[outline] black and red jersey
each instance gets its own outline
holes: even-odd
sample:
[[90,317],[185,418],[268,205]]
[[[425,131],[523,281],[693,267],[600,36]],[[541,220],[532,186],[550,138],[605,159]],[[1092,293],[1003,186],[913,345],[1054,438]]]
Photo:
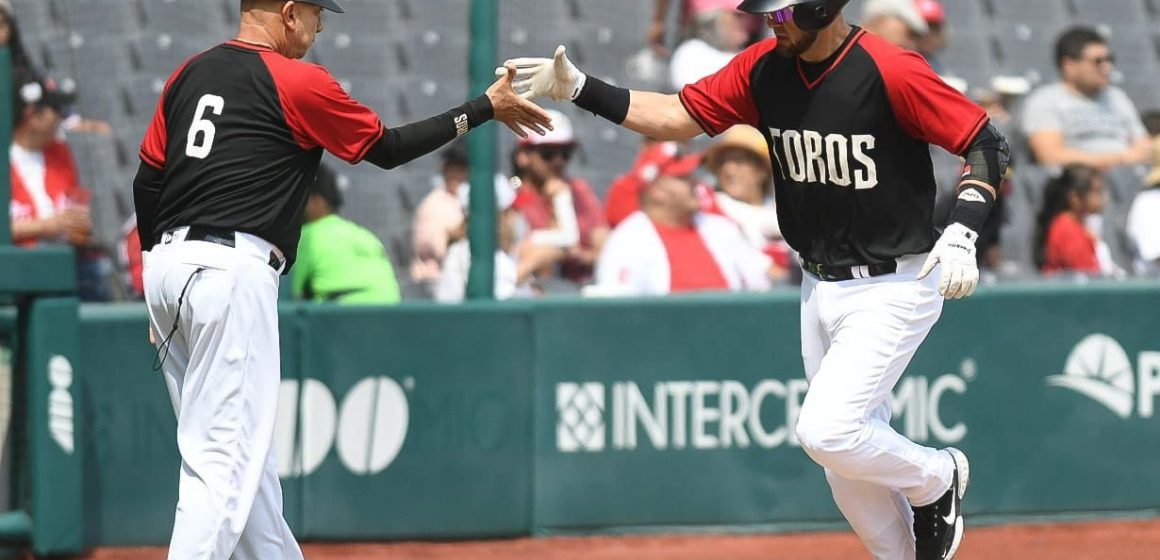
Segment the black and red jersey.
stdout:
[[302,215],[324,149],[351,163],[358,163],[381,137],[385,128],[375,112],[351,99],[333,77],[320,66],[284,57],[268,48],[231,40],[190,59],[170,77],[141,147],[140,156],[145,163],[164,172],[154,231],[141,233],[155,238],[168,229],[184,226],[205,226],[251,233],[277,245],[293,263],[301,231]]
[[985,111],[943,82],[918,54],[900,49],[855,26],[843,45],[828,60],[815,64],[775,55],[776,38],[763,41],[742,52],[721,71],[681,90],[680,98],[687,111],[709,135],[716,135],[737,124],[753,125],[766,136],[775,172],[775,189],[779,224],[787,242],[807,260],[831,266],[852,266],[888,263],[903,255],[927,253],[937,239],[932,217],[936,186],[928,144],[935,144],[961,156],[988,121]]

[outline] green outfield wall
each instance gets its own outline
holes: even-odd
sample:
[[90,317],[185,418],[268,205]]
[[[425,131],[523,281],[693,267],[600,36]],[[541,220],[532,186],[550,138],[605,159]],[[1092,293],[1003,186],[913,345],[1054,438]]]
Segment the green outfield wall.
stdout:
[[[286,495],[287,516],[299,537],[313,541],[472,537],[683,526],[790,528],[838,522],[822,473],[799,449],[792,429],[806,386],[801,370],[796,293],[751,297],[714,296],[646,301],[571,301],[382,309],[287,305],[282,310],[283,372],[276,448]],[[1160,425],[1155,400],[1160,393],[1160,285],[1100,285],[1080,287],[1004,287],[947,305],[942,319],[895,391],[895,426],[909,437],[932,446],[956,445],[972,456],[973,480],[967,513],[1004,516],[1156,510],[1160,504]],[[152,373],[142,306],[82,307],[77,375],[83,377],[86,463],[85,521],[91,545],[161,544],[171,528],[178,468],[172,411],[159,373]]]

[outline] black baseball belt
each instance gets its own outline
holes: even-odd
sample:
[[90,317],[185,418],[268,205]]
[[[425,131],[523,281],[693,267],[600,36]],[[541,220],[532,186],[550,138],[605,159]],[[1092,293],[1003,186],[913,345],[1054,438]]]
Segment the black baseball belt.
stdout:
[[[226,229],[201,226],[189,226],[184,241],[200,241],[212,243],[236,249],[236,232]],[[282,270],[285,260],[276,252],[271,250],[267,264],[276,271]],[[165,243],[168,237],[181,228],[174,228],[163,233],[158,239],[158,243]]]
[[897,262],[878,264],[854,266],[832,266],[803,259],[800,264],[804,270],[823,281],[831,282],[870,278],[895,273],[897,269]]

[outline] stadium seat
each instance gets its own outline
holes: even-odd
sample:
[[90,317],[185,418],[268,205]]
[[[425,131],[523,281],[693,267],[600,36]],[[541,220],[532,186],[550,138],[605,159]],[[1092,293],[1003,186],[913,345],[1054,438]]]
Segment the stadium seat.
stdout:
[[58,2],[57,6],[64,25],[68,30],[88,35],[106,37],[124,37],[140,28],[140,18],[135,8],[136,4],[118,0],[70,0],[66,2]]
[[409,122],[442,113],[467,101],[467,84],[466,80],[459,82],[438,82],[425,76],[412,76],[404,79],[401,89],[403,106],[402,116]]
[[147,33],[138,36],[132,40],[132,48],[137,68],[148,73],[162,73],[167,75],[171,73],[192,56],[214,46],[211,42],[168,33]]
[[92,192],[91,204],[94,233],[98,241],[104,246],[114,246],[119,238],[122,225],[129,215],[126,211],[130,206],[128,202],[129,186],[125,184],[118,164],[115,144],[108,135],[89,133],[70,133],[66,139],[73,151],[78,173],[82,179],[82,184]]
[[397,2],[390,0],[345,0],[342,4],[347,13],[343,14],[332,14],[328,13],[324,15],[324,33],[344,32],[355,34],[364,34],[368,36],[388,35],[406,28],[400,21],[400,12]]
[[467,33],[472,0],[442,0],[436,3],[429,0],[398,0],[398,7],[407,29],[412,30],[434,29],[442,32],[461,33]]
[[124,90],[125,101],[129,116],[134,117],[152,117],[155,111],[167,78],[159,74],[152,75],[135,75],[125,83]]
[[990,80],[995,75],[998,66],[994,54],[996,49],[992,37],[985,29],[957,29],[951,38],[949,47],[939,57],[945,68],[947,74],[966,80],[970,87],[989,87]]
[[1054,56],[1054,45],[1060,33],[1067,27],[1067,23],[1060,23],[1055,26],[1043,25],[1033,25],[1000,21],[993,25],[1000,54],[1000,69],[1007,74],[1027,77],[1033,84],[1046,83],[1056,80],[1057,72]]
[[567,44],[575,37],[577,30],[570,6],[565,0],[509,0],[500,3],[500,59],[522,56],[551,56],[558,44]]
[[142,4],[145,23],[150,31],[206,37],[210,42],[219,42],[229,38],[235,30],[230,28],[227,24],[226,12],[220,3],[203,0],[143,0]]
[[1100,24],[1115,26],[1124,24],[1129,25],[1141,25],[1147,23],[1150,19],[1143,0],[1072,0],[1076,10],[1077,20],[1089,25]]
[[986,15],[980,0],[943,0],[942,4],[946,13],[948,24],[954,29],[956,34],[970,30],[981,30],[986,21]]
[[[1068,11],[1067,3],[1059,0],[998,0],[991,3],[994,13],[996,23],[1017,24],[1024,24],[1040,26],[1056,27],[1070,21],[1071,17]],[[958,2],[963,0],[952,0],[948,3]]]
[[332,74],[346,78],[352,78],[384,80],[397,77],[400,73],[396,44],[392,37],[340,32],[320,35],[313,49],[319,61],[327,67]]
[[410,32],[401,44],[403,59],[409,72],[426,76],[439,81],[469,80],[469,37],[459,33],[449,34],[430,28]]

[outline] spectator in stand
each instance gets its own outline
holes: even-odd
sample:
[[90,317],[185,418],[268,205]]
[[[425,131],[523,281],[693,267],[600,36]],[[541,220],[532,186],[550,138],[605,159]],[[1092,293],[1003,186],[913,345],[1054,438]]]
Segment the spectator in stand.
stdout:
[[338,215],[343,202],[334,172],[325,164],[320,166],[304,212],[304,220],[296,264],[292,271],[293,291],[298,298],[319,302],[334,302],[346,304],[369,304],[390,305],[400,303],[401,296],[395,273],[382,242],[372,232]]
[[[660,142],[645,137],[642,142],[642,149],[631,169],[613,182],[608,191],[605,212],[606,219],[610,227],[615,227],[626,218],[640,209],[640,194],[660,175],[665,173],[683,176],[690,174],[699,167],[703,158],[700,154],[689,154],[684,152],[684,146],[675,142]],[[711,186],[698,181],[696,185],[697,195],[702,204],[702,211],[718,214],[722,213],[716,202],[716,195]]]
[[948,45],[948,35],[946,29],[946,18],[945,11],[939,0],[915,0],[918,11],[927,25],[929,31],[917,38],[917,50],[940,76],[945,75],[946,71],[938,56]]
[[1049,166],[1085,165],[1104,171],[1117,167],[1149,163],[1152,155],[1149,139],[1141,119],[1132,102],[1124,92],[1109,83],[1115,59],[1105,39],[1092,28],[1077,27],[1064,32],[1057,41],[1055,56],[1061,82],[1038,89],[1026,100],[1022,126],[1037,162]]
[[694,18],[694,32],[692,37],[680,44],[674,52],[670,66],[670,81],[673,88],[678,90],[720,70],[742,50],[749,38],[746,16],[734,9],[715,9],[699,13]]
[[1127,222],[1127,233],[1135,253],[1135,267],[1137,274],[1150,277],[1160,276],[1160,137],[1153,138],[1154,166],[1147,179],[1148,188],[1139,193],[1133,201]]
[[920,38],[929,32],[929,28],[919,11],[913,0],[869,0],[864,6],[862,16],[862,25],[865,30],[881,37],[892,44],[908,50],[917,50]]
[[[655,0],[653,18],[647,34],[647,42],[657,54],[666,58],[669,54],[665,41],[668,30],[666,22],[672,0]],[[739,0],[676,0],[681,6],[680,22],[683,27],[691,26],[698,16],[708,11],[717,10],[735,10],[739,4]],[[763,31],[760,18],[749,16],[742,14],[751,40],[756,39],[755,35],[760,35]]]
[[767,144],[760,132],[746,125],[739,125],[730,129],[716,139],[705,154],[705,167],[716,177],[717,187],[716,200],[724,215],[737,224],[747,240],[753,247],[774,259],[778,278],[788,277],[790,254],[788,247],[783,241],[779,227],[773,193],[773,177]]
[[608,233],[599,199],[585,180],[568,176],[568,165],[577,147],[570,119],[558,111],[549,111],[554,129],[543,136],[533,135],[521,140],[517,146],[514,157],[521,185],[516,194],[513,206],[526,222],[530,231],[529,241],[532,245],[557,247],[565,252],[559,264],[559,276],[576,284],[582,284],[591,278],[594,264]]
[[443,151],[440,184],[425,197],[416,210],[413,223],[413,237],[414,257],[410,270],[412,281],[423,283],[433,283],[438,281],[444,257],[452,237],[463,228],[465,217],[460,199],[469,191],[469,167],[467,157],[461,147],[455,146]]
[[58,140],[57,134],[62,118],[72,101],[72,96],[58,90],[52,82],[41,81],[28,69],[14,69],[13,86],[15,125],[9,151],[11,164],[10,179],[12,188],[10,210],[14,243],[25,248],[41,245],[67,245],[75,248],[79,296],[86,301],[105,301],[110,299],[104,276],[105,261],[93,245],[89,192],[80,185],[72,153],[67,144]]
[[[27,74],[43,81],[49,81],[43,71],[36,67],[28,55],[24,45],[20,28],[13,9],[8,0],[0,0],[0,46],[8,46],[14,72]],[[62,128],[84,132],[93,132],[107,134],[111,132],[111,127],[107,122],[96,120],[86,119],[71,111],[63,115]],[[61,89],[71,93],[71,81],[67,81]]]
[[694,291],[764,291],[770,287],[770,259],[747,242],[735,224],[726,218],[703,212],[692,182],[685,177],[662,175],[642,192],[642,209],[623,221],[610,236],[598,263],[596,285],[584,290],[587,295],[612,296],[651,296]]
[[1106,263],[1101,263],[1100,238],[1084,224],[1088,216],[1100,214],[1105,206],[1104,181],[1100,172],[1089,166],[1073,165],[1065,168],[1060,176],[1049,182],[1044,193],[1044,204],[1037,221],[1036,247],[1035,254],[1036,263],[1043,274],[1077,273],[1089,275],[1098,275],[1110,272]]
[[[498,178],[495,183],[497,210],[497,243],[494,265],[494,297],[499,300],[533,297],[538,294],[533,282],[535,271],[562,258],[564,250],[546,245],[533,245],[521,238],[521,217],[511,206],[515,199],[515,192],[508,182]],[[434,299],[440,303],[459,303],[465,299],[471,260],[470,244],[464,227],[456,236],[447,251],[439,281],[434,288]],[[464,198],[463,212],[468,213],[469,206]]]

